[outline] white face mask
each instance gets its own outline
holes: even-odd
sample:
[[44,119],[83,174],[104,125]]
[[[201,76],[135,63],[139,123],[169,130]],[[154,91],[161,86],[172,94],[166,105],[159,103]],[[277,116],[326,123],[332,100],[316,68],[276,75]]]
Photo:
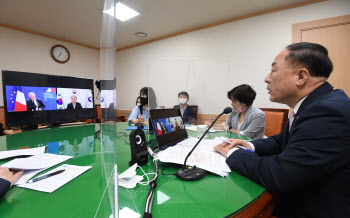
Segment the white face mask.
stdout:
[[[135,187],[137,183],[141,184],[142,185],[147,185],[150,184],[148,183],[154,180],[152,180],[150,181],[148,175],[147,174],[154,174],[156,173],[145,173],[140,166],[136,163],[135,164],[119,175],[118,176],[118,185],[126,188],[131,189]],[[138,167],[143,171],[144,175],[141,176],[137,175],[136,174],[136,168]],[[146,177],[148,181],[146,182],[140,182],[143,180],[143,176],[147,176]]]
[[180,104],[186,104],[187,103],[187,99],[183,98],[179,98],[178,100]]

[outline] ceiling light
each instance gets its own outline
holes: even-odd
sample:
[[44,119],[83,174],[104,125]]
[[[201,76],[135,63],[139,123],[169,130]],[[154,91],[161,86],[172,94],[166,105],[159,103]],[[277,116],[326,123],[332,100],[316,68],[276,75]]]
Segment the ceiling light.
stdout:
[[[136,11],[130,8],[119,2],[115,5],[115,16],[118,20],[125,21],[131,18],[139,15],[140,14]],[[112,16],[114,16],[114,7],[111,8],[103,12],[108,14]]]
[[147,37],[147,34],[143,32],[138,32],[134,34],[136,35],[134,36],[141,37]]

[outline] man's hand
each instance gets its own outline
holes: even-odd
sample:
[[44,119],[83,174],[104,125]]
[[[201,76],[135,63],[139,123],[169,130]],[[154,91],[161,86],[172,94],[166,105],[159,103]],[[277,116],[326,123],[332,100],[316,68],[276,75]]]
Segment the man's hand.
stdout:
[[1,167],[0,165],[0,177],[1,177],[10,182],[11,184],[11,188],[12,186],[19,178],[23,173],[25,171],[21,170],[17,172],[16,173],[9,170],[9,168],[5,167]]
[[228,152],[232,149],[228,148],[230,147],[223,144],[229,144],[225,142],[224,142],[220,144],[219,144],[214,147],[215,150],[219,152],[225,157],[227,158],[227,156]]
[[250,145],[246,142],[240,139],[228,139],[226,140],[231,142],[230,144],[226,142],[221,143],[214,147],[215,150],[219,152],[224,156],[227,157],[228,151],[237,146],[234,145],[240,145],[249,149],[252,149]]

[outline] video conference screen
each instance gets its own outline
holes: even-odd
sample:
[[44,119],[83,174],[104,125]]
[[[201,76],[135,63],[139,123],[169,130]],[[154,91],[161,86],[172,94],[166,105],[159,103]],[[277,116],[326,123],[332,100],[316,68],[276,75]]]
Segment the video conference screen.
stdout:
[[150,110],[150,114],[154,130],[156,137],[157,143],[160,149],[164,149],[169,146],[175,145],[178,142],[183,140],[187,138],[187,135],[181,114],[180,109],[153,109],[155,110]]
[[5,116],[6,126],[21,126],[45,123],[55,123],[68,122],[72,121],[90,119],[94,118],[93,87],[93,80],[89,79],[41,74],[29,73],[13,71],[2,71],[4,96]]

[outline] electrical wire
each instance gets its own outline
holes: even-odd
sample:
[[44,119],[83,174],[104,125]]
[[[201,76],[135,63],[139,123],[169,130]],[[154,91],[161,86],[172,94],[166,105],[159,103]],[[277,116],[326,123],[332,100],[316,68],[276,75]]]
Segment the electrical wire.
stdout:
[[153,159],[153,163],[155,167],[155,176],[150,183],[150,189],[148,193],[148,195],[146,199],[146,202],[144,216],[142,217],[152,217],[151,210],[153,200],[154,196],[154,191],[157,185],[156,182],[156,180],[158,176],[158,160],[154,155]]
[[125,143],[128,144],[130,144],[130,141],[128,141],[129,137],[128,139],[128,134],[124,132],[116,132],[116,138],[118,139],[119,138],[123,138]]

